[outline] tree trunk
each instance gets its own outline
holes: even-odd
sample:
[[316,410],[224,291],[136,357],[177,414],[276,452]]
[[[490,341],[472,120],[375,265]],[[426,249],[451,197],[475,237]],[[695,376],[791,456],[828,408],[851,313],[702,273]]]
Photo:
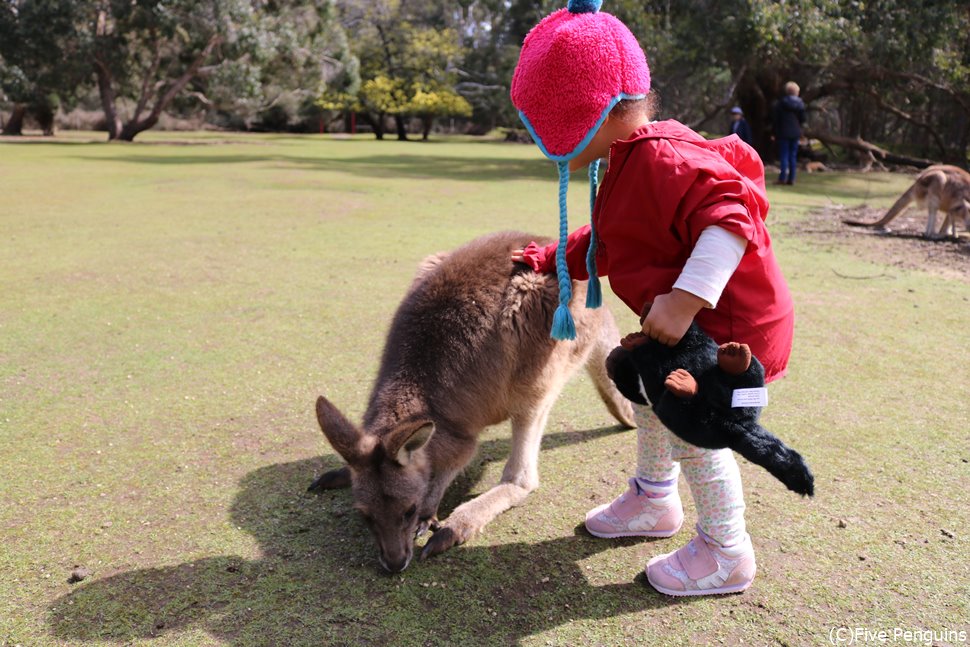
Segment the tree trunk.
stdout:
[[404,116],[397,114],[394,117],[396,127],[397,135],[397,139],[400,141],[407,141],[407,133],[405,127]]
[[385,125],[385,116],[383,113],[379,113],[376,118],[372,118],[368,113],[363,113],[366,115],[366,119],[370,122],[377,140],[383,140]]
[[120,141],[124,141],[129,142],[133,141],[136,135],[143,131],[151,128],[154,124],[147,124],[144,122],[139,122],[129,121],[128,123],[124,124],[117,138]]
[[105,120],[109,141],[116,140],[121,130],[121,121],[115,106],[115,98],[111,75],[106,65],[104,64],[96,57],[95,62],[95,69],[99,93]]
[[422,117],[422,141],[427,141],[433,126],[433,117],[429,116],[424,116],[426,117]]
[[11,115],[4,126],[2,132],[3,135],[12,136],[18,136],[22,135],[23,123],[27,108],[26,104],[18,104],[14,105]]
[[54,136],[54,123],[55,113],[49,106],[44,105],[42,106],[34,106],[32,110],[34,116],[41,128],[44,136]]

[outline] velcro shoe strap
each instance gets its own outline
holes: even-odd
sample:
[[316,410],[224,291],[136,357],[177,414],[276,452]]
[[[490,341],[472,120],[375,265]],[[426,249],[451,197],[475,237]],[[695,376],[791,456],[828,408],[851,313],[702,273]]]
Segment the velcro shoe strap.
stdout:
[[677,556],[684,570],[691,579],[696,581],[711,575],[719,570],[719,565],[703,538],[695,537],[688,544],[677,551]]

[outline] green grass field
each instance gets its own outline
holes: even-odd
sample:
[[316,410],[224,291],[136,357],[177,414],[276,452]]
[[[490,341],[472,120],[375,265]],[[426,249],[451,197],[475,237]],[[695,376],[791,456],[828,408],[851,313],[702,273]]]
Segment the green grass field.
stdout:
[[[549,235],[557,230],[555,169],[534,147],[462,140],[409,143],[305,137],[147,134],[135,145],[103,145],[100,135],[70,134],[49,142],[0,145],[0,646],[69,644],[250,645],[534,645],[826,644],[836,627],[915,630],[970,630],[970,364],[967,347],[970,282],[873,260],[846,242],[819,241],[798,228],[809,210],[831,204],[888,206],[910,182],[902,175],[803,175],[797,187],[772,188],[771,231],[796,299],[798,319],[790,376],[773,386],[763,424],[805,454],[817,477],[815,500],[799,500],[759,468],[743,462],[749,525],[759,560],[759,578],[746,594],[717,599],[676,600],[655,593],[640,573],[649,556],[676,549],[691,536],[687,529],[668,541],[594,540],[579,528],[586,510],[622,491],[634,465],[635,434],[614,427],[585,376],[572,381],[551,416],[540,459],[541,486],[524,505],[499,517],[470,543],[395,576],[382,574],[367,530],[350,507],[349,491],[306,496],[305,488],[320,472],[340,464],[315,425],[312,401],[323,392],[355,420],[362,413],[391,315],[421,258],[494,230],[514,228]],[[508,428],[502,425],[485,433],[479,455],[446,495],[444,511],[497,482],[508,448]],[[570,195],[573,227],[585,220],[587,196],[577,180]],[[625,331],[637,320],[611,299]],[[67,583],[76,565],[91,572],[82,583]]]

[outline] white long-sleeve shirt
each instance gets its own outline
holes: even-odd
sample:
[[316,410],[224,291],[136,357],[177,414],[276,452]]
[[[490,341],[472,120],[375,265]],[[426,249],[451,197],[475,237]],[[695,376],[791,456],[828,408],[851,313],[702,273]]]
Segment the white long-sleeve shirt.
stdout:
[[688,260],[673,287],[690,293],[704,300],[709,308],[715,307],[728,281],[737,268],[747,247],[747,241],[721,227],[711,226],[703,230]]

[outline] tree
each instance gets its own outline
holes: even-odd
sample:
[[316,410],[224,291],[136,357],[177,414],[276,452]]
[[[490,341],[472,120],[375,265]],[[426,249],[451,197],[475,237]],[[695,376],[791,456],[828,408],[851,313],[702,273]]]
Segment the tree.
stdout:
[[[409,91],[405,83],[402,79],[379,75],[362,83],[358,98],[357,106],[366,120],[370,123],[378,140],[383,139],[385,118],[388,114],[400,119],[404,115],[410,103]],[[406,135],[402,136],[399,130],[399,139],[406,139]]]
[[472,108],[468,101],[448,87],[417,84],[414,88],[410,101],[406,109],[408,113],[418,116],[422,121],[422,140],[428,139],[435,118],[448,116],[471,117],[473,112]]
[[[86,14],[87,37],[110,140],[132,141],[137,134],[154,126],[163,112],[194,78],[207,71],[204,67],[207,62],[224,60],[242,52],[259,36],[254,24],[252,6],[244,0],[173,0],[166,2],[147,0],[98,0],[89,4]],[[117,103],[123,97],[135,101],[132,111],[125,121]]]
[[70,100],[87,75],[76,30],[77,3],[70,0],[2,0],[0,4],[0,90],[14,106],[11,116],[4,125],[3,134],[16,136],[21,133],[24,116],[31,111],[46,135],[53,134],[54,114],[62,101]]
[[248,125],[251,120],[258,127],[280,130],[306,126],[306,120],[321,117],[321,109],[316,103],[322,93],[355,93],[360,89],[359,62],[351,52],[347,37],[336,18],[336,10],[331,0],[278,0],[263,4],[258,14],[258,25],[262,34],[260,51],[249,58],[258,61],[258,91],[241,93],[232,86],[237,74],[228,67],[218,80],[210,78],[208,95],[219,105],[245,116]]
[[355,34],[354,51],[360,60],[362,84],[358,103],[364,119],[373,125],[376,137],[383,138],[384,128],[383,121],[388,115],[394,118],[398,139],[406,140],[405,117],[412,115],[413,100],[418,89],[453,92],[460,62],[464,53],[457,32],[448,26],[446,18],[448,3],[408,3],[398,0],[344,0],[340,5],[344,27]]
[[[248,125],[258,117],[288,125],[291,115],[284,110],[282,119],[274,115],[282,108],[310,109],[326,84],[336,84],[343,89],[353,88],[357,78],[356,62],[350,54],[346,39],[335,20],[332,0],[98,0],[90,5],[86,23],[92,60],[110,139],[131,140],[139,133],[154,126],[160,117],[180,96],[190,97],[208,108],[227,111],[239,116]],[[134,103],[130,114],[123,116],[119,102],[122,98]]]
[[646,3],[616,0],[611,9],[634,30],[647,52],[655,85],[668,113],[697,128],[723,129],[727,111],[733,103],[740,104],[754,129],[756,147],[766,156],[772,156],[768,112],[786,80],[798,81],[810,110],[812,131],[824,138],[826,131],[843,138],[870,140],[926,156],[966,164],[970,115],[970,11],[966,4],[935,0],[917,4],[896,0],[876,0],[867,3],[832,0],[796,0],[765,2],[697,0]]

